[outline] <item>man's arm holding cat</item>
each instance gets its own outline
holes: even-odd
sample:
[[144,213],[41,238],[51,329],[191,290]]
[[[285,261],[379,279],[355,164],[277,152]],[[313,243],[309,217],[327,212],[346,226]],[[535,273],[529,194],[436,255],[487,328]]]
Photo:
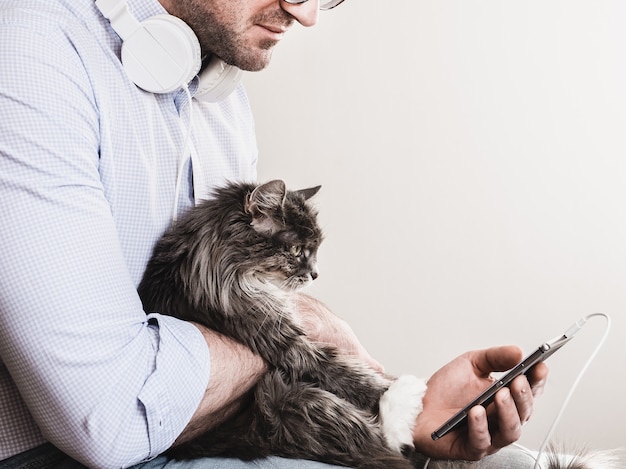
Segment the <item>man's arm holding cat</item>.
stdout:
[[[199,406],[191,420],[181,435],[177,438],[175,445],[189,440],[201,433],[220,424],[237,410],[254,385],[268,369],[265,362],[246,347],[231,339],[215,332],[201,325],[194,323],[203,335],[210,350],[211,362],[211,374],[208,387]],[[314,341],[332,344],[348,355],[356,356],[375,369],[382,372],[382,366],[369,355],[347,323],[335,315],[317,300],[305,295],[299,295],[297,308],[300,322],[308,335]]]
[[[428,381],[428,389],[423,402],[424,408],[418,418],[413,432],[417,450],[430,456],[442,458],[476,460],[494,452],[520,439],[522,425],[530,418],[533,408],[534,397],[542,393],[548,371],[544,363],[537,365],[525,376],[518,377],[511,386],[498,392],[492,411],[488,414],[481,408],[474,408],[470,414],[468,432],[457,432],[445,439],[434,442],[429,438],[431,432],[489,383],[489,372],[502,371],[515,365],[521,357],[521,349],[510,347],[497,347],[463,354],[436,372]],[[211,378],[205,394],[193,418],[175,443],[181,443],[222,422],[238,408],[256,382],[267,370],[266,364],[246,347],[199,325],[195,324],[205,337],[211,353]],[[382,366],[372,359],[359,342],[350,327],[315,299],[301,294],[298,309],[302,325],[313,340],[334,344],[347,354],[358,356],[374,368],[382,371]],[[451,386],[451,383],[464,383],[464,386]]]
[[209,348],[211,360],[211,367],[209,383],[200,404],[188,425],[177,439],[173,446],[188,441],[227,420],[241,405],[254,385],[267,371],[267,365],[259,356],[254,354],[249,348],[227,337],[213,331],[197,323],[193,323],[200,331],[204,337]]

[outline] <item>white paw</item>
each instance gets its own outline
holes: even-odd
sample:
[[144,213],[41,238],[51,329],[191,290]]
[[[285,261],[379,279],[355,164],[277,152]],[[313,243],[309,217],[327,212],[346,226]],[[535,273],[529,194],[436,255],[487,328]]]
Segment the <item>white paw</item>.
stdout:
[[426,390],[425,381],[411,375],[405,375],[398,378],[381,397],[379,405],[380,409],[380,417],[383,433],[390,448],[399,452],[405,447],[413,448],[413,428],[417,417],[422,409],[422,399]]

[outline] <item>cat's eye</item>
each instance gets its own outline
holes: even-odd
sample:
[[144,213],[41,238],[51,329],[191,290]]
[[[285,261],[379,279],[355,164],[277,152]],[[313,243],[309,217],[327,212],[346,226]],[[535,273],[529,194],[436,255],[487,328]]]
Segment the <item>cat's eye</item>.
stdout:
[[298,245],[294,245],[290,247],[290,253],[294,256],[299,258],[302,253],[302,247]]

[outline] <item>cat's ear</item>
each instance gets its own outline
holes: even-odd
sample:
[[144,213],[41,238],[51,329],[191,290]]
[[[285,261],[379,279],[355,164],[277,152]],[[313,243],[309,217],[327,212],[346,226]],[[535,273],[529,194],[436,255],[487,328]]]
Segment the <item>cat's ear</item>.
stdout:
[[245,211],[252,216],[252,226],[258,231],[271,233],[279,228],[271,215],[277,210],[282,208],[286,195],[286,188],[285,183],[281,180],[274,180],[258,186],[248,196],[245,202]]
[[300,194],[305,198],[303,199],[307,200],[311,198],[318,193],[321,188],[321,184],[317,186],[311,188],[294,191],[296,194]]
[[246,210],[250,213],[254,215],[256,211],[267,213],[278,208],[282,207],[286,196],[286,188],[285,183],[281,180],[273,180],[256,187],[249,196],[246,205]]

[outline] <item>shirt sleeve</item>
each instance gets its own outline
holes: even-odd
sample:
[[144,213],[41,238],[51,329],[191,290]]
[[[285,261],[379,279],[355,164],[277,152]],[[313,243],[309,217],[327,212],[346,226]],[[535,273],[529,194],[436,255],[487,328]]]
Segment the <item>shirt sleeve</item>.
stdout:
[[119,235],[99,177],[99,107],[90,89],[89,79],[73,46],[67,38],[43,30],[36,34],[3,25],[0,35],[0,53],[11,66],[0,68],[0,241],[0,355],[36,423],[50,442],[88,466],[123,467],[155,456],[168,448],[190,420],[204,394],[210,373],[209,350],[200,332],[192,325],[167,316],[145,316],[120,246]]

